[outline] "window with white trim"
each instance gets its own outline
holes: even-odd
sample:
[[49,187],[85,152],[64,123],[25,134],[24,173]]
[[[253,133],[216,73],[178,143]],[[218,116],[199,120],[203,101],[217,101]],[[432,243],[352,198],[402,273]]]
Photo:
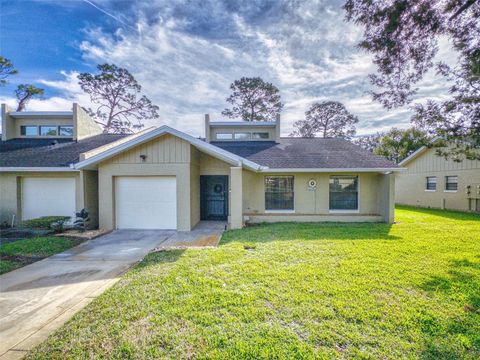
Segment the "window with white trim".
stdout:
[[232,140],[233,138],[233,134],[231,133],[217,133],[216,135],[216,139],[219,140]]
[[329,210],[358,210],[358,176],[331,176],[329,182]]
[[268,139],[269,137],[269,133],[267,132],[253,132],[252,134],[252,138],[255,139]]
[[38,126],[28,125],[23,126],[23,124],[20,128],[20,132],[21,136],[38,136]]
[[45,126],[40,126],[40,135],[43,136],[56,136],[57,134],[57,126],[53,125],[43,125]]
[[69,125],[60,125],[58,128],[58,134],[61,136],[73,136],[73,126]]
[[294,176],[265,176],[265,210],[282,211],[294,210]]
[[426,177],[426,190],[433,191],[437,190],[436,189],[437,182],[437,178],[434,176],[430,177]]
[[458,176],[446,176],[445,179],[445,190],[448,191],[457,191],[458,189]]
[[249,140],[251,138],[251,134],[247,132],[236,132],[234,135],[235,140]]

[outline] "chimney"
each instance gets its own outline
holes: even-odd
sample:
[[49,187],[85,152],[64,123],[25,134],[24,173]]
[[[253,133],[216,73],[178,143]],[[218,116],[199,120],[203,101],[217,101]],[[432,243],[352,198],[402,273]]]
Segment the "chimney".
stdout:
[[277,114],[276,117],[276,123],[275,130],[276,142],[279,143],[280,141],[280,121],[281,119],[280,114]]
[[209,114],[205,114],[205,141],[208,143],[210,143],[210,116]]

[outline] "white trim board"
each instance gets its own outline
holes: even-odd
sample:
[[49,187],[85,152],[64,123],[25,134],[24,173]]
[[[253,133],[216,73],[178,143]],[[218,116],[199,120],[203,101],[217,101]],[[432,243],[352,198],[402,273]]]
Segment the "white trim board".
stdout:
[[265,173],[301,173],[351,173],[370,172],[374,172],[387,173],[395,171],[403,171],[407,168],[272,168],[264,167],[258,171]]
[[79,170],[73,168],[67,167],[0,167],[0,172],[79,172]]
[[130,149],[140,144],[161,136],[167,134],[169,134],[180,138],[188,142],[203,152],[227,162],[234,166],[242,167],[242,165],[252,170],[257,171],[263,167],[253,162],[231,153],[216,146],[210,144],[204,141],[182,132],[165,125],[158,128],[156,128],[135,138],[107,150],[75,164],[76,169],[92,168],[100,162],[110,158],[122,152]]

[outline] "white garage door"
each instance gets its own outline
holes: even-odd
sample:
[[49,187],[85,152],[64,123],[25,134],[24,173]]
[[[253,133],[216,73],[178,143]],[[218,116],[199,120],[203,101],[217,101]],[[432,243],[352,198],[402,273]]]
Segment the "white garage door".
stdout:
[[44,216],[67,216],[74,217],[76,208],[75,203],[75,178],[27,178],[22,178],[22,190],[21,194],[22,202],[22,219],[24,220],[36,218]]
[[117,177],[115,190],[116,208],[116,223],[118,229],[176,229],[177,225],[176,194],[176,177],[159,176],[157,177]]

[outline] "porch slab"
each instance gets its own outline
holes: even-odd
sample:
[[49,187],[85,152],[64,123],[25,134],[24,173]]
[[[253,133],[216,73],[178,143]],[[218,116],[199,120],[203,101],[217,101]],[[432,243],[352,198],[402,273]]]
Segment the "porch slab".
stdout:
[[224,230],[226,229],[227,223],[222,221],[201,221],[193,230],[186,232],[177,232],[167,239],[159,246],[152,251],[158,251],[174,249],[196,248],[201,247],[217,247]]

